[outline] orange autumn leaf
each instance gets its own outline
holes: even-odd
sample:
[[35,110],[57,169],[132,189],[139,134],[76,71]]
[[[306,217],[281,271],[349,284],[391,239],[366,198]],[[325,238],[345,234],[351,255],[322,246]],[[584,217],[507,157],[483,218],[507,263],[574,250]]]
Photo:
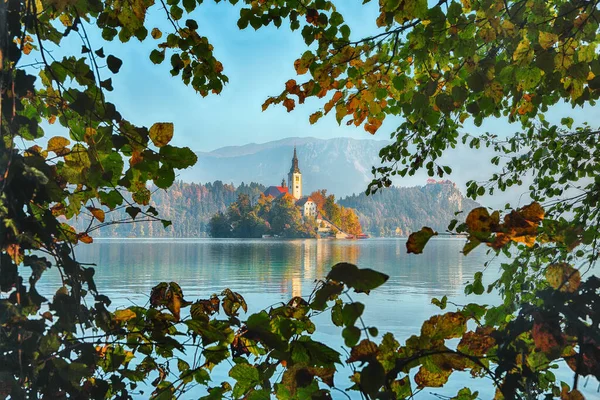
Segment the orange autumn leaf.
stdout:
[[283,104],[286,108],[287,112],[291,112],[295,107],[295,101],[292,99],[288,98],[283,101]]
[[308,70],[308,68],[301,59],[297,59],[294,63],[294,67],[297,73],[297,74],[301,75],[306,73]]
[[291,79],[287,81],[285,85],[286,89],[288,92],[293,93],[298,86],[295,80],[293,79]]
[[561,330],[560,324],[556,320],[544,319],[538,316],[536,321],[534,322],[531,334],[536,348],[553,358],[559,356],[566,343],[565,337]]
[[473,332],[473,331],[466,332],[462,337],[457,349],[462,352],[471,355],[480,357],[486,354],[492,348],[496,345],[496,340],[490,336],[493,331],[493,328],[480,326]]
[[134,150],[130,159],[130,165],[133,166],[143,161],[143,157],[140,151],[136,150]]
[[87,207],[87,208],[91,213],[94,217],[102,223],[105,219],[105,215],[104,211],[98,208],[92,207]]
[[93,238],[86,233],[84,232],[80,233],[78,235],[79,242],[80,241],[84,243],[89,244],[93,243]]

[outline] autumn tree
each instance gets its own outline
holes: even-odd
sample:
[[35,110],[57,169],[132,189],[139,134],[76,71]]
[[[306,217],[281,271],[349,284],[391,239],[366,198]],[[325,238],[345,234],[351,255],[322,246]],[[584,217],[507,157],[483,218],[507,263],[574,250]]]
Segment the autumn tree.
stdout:
[[362,234],[362,230],[360,222],[356,214],[353,209],[340,206],[341,214],[341,228],[346,232],[351,234],[356,235]]
[[315,203],[318,211],[322,211],[325,205],[326,200],[327,196],[327,190],[325,189],[320,189],[322,190],[317,190],[312,192],[309,197],[311,197]]

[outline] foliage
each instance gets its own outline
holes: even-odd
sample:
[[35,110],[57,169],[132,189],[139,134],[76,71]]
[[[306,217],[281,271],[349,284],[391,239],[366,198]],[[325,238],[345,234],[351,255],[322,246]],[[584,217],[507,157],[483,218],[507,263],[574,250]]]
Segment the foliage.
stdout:
[[[330,98],[310,119],[311,124],[335,109],[336,119],[375,133],[387,116],[403,117],[390,145],[380,151],[386,165],[377,169],[369,194],[391,185],[391,177],[426,169],[430,176],[450,174],[450,168],[438,162],[446,150],[462,142],[474,148],[488,146],[500,153],[490,161],[502,168],[486,183],[469,182],[468,193],[472,198],[522,184],[526,174],[532,174],[529,206],[490,213],[481,207],[470,212],[464,224],[452,223],[448,230],[469,236],[464,252],[484,243],[491,251],[511,257],[502,267],[502,276],[487,289],[501,292],[503,303],[493,308],[473,303],[431,318],[402,345],[387,333],[378,344],[370,340],[377,329],[359,325],[364,305],[342,299],[350,289],[365,293],[386,281],[381,274],[346,264],[336,266],[308,301],[296,298],[282,306],[254,314],[242,323],[236,314],[247,306],[240,295],[227,290],[211,298],[188,303],[177,283],[160,283],[150,295],[150,306],[109,311],[110,300],[97,291],[93,268],[74,259],[73,245],[93,242],[90,231],[109,224],[106,215],[123,207],[131,220],[163,220],[150,204],[149,183],[164,189],[174,183],[175,171],[192,165],[197,158],[191,150],[170,145],[175,127],[161,121],[147,129],[127,120],[104,96],[123,63],[119,58],[89,44],[87,29],[98,28],[105,40],[147,39],[146,15],[154,4],[151,0],[88,2],[12,0],[0,3],[0,87],[1,93],[0,192],[0,281],[2,394],[17,398],[35,397],[128,398],[139,382],[154,378],[154,398],[174,398],[192,381],[207,385],[211,367],[231,357],[235,363],[228,374],[235,383],[212,386],[206,398],[269,398],[326,398],[341,355],[311,338],[313,314],[328,308],[350,351],[354,388],[368,398],[408,398],[421,388],[442,386],[454,371],[470,370],[472,375],[492,377],[499,400],[541,395],[579,398],[579,376],[600,377],[599,280],[584,274],[598,259],[598,131],[564,116],[559,126],[544,116],[557,103],[594,106],[600,92],[597,2],[524,0],[403,1],[379,0],[378,34],[352,41],[350,29],[331,1],[244,0],[240,8],[239,28],[279,25],[288,18],[292,30],[299,30],[310,48],[294,64],[298,75],[311,74],[303,84],[289,79],[282,94],[266,100],[264,107],[280,102],[289,111],[310,97]],[[166,35],[155,27],[149,34],[157,44],[148,57],[157,65],[169,57],[171,73],[203,95],[220,92],[227,80],[207,38],[200,35],[196,21],[182,18],[201,2],[173,0],[159,5],[173,29]],[[461,133],[468,120],[479,126],[492,116],[517,123],[521,131],[511,135]],[[58,269],[62,284],[50,301],[39,294],[35,286],[49,267]],[[54,60],[51,52],[69,34],[81,38],[81,53]],[[69,137],[49,137],[45,148],[31,141],[44,137],[43,122],[60,124]],[[557,381],[551,369],[562,359],[574,372],[573,387]],[[202,353],[199,365],[176,358],[190,343]],[[245,215],[254,207],[243,200],[230,213],[246,229]],[[482,271],[464,289],[469,294],[483,294]],[[63,221],[85,214],[88,228],[79,231]],[[422,232],[410,242],[414,252],[426,244]],[[472,398],[478,395],[463,388],[457,398]],[[446,309],[447,298],[435,302]],[[218,320],[218,306],[227,318]],[[290,209],[279,204],[282,215]]]
[[220,213],[214,214],[209,223],[209,233],[211,237],[259,238],[266,234],[290,238],[302,238],[315,237],[316,233],[314,227],[309,218],[303,218],[299,209],[296,205],[293,197],[287,194],[276,199],[265,197],[262,193],[254,205],[246,194],[239,194],[237,201],[231,204],[227,209],[226,214]]
[[323,189],[312,192],[310,196],[316,204],[318,212],[332,223],[345,232],[354,235],[359,235],[363,233],[360,221],[355,211],[352,208],[340,206],[339,202],[336,203],[334,194],[327,195],[327,190]]

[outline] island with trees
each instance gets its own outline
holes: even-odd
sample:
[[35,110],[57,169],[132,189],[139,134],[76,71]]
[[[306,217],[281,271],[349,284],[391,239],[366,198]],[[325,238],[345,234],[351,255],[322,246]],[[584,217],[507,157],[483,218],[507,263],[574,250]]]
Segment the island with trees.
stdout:
[[308,238],[333,237],[338,238],[365,238],[358,217],[353,210],[336,204],[334,195],[327,195],[327,190],[319,190],[314,192],[309,196],[302,196],[303,180],[299,164],[295,146],[287,181],[283,178],[280,186],[270,186],[253,201],[248,194],[239,194],[237,201],[229,205],[226,212],[218,212],[211,219],[208,226],[210,236],[217,238],[258,238],[263,237]]
[[323,190],[311,194],[310,198],[320,199],[316,206],[318,211],[316,215],[303,215],[301,210],[293,196],[287,193],[278,197],[260,195],[257,201],[253,203],[247,194],[240,194],[235,202],[229,205],[226,211],[216,213],[210,220],[208,226],[210,236],[216,238],[252,238],[271,237],[294,238],[320,238],[327,237],[348,238],[363,237],[360,223],[354,210],[336,204],[334,195],[324,196],[327,192]]

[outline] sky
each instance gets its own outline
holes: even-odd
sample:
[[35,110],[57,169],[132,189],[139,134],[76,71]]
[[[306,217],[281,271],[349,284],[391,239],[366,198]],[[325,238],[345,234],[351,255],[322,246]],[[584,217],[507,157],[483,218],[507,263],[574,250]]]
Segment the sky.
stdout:
[[[229,81],[220,95],[211,94],[203,98],[190,87],[183,84],[180,77],[170,76],[169,54],[162,65],[153,65],[147,57],[157,43],[149,37],[143,44],[133,38],[130,43],[122,44],[117,40],[106,44],[97,36],[94,40],[103,45],[106,54],[113,53],[124,61],[119,73],[112,76],[114,91],[107,96],[116,103],[121,113],[137,124],[148,126],[157,121],[170,121],[175,123],[174,145],[187,145],[196,151],[209,151],[223,146],[265,142],[292,136],[310,136],[322,138],[341,137],[370,138],[362,128],[339,126],[334,118],[326,118],[311,127],[307,117],[319,108],[320,102],[310,100],[289,114],[283,106],[275,105],[263,112],[261,106],[268,97],[280,94],[287,80],[297,77],[292,63],[308,49],[298,30],[292,33],[285,21],[279,29],[272,26],[264,27],[257,31],[250,27],[242,31],[237,27],[240,7],[224,3],[217,4],[208,1],[197,8],[190,16],[198,21],[200,34],[206,36],[214,47],[215,57],[222,62]],[[366,35],[376,30],[377,7],[346,7],[342,10],[358,35]],[[162,41],[170,31],[170,25],[165,21],[164,12],[158,5],[149,10],[147,29],[157,26],[163,33]],[[390,128],[378,135],[377,139],[388,138],[393,123]],[[73,46],[79,49],[81,44],[75,42]],[[106,69],[106,77],[112,75]]]
[[[104,47],[105,54],[113,54],[124,61],[119,74],[113,75],[106,68],[102,68],[102,80],[112,76],[114,91],[106,93],[108,98],[126,118],[138,125],[150,126],[155,122],[173,122],[175,127],[174,145],[191,147],[194,151],[210,151],[223,146],[262,143],[287,137],[315,137],[325,139],[337,137],[348,137],[358,139],[389,139],[391,131],[402,122],[399,118],[388,117],[374,137],[359,127],[338,125],[332,113],[313,125],[308,123],[308,116],[322,106],[323,101],[311,99],[288,114],[283,106],[275,105],[262,112],[261,107],[267,97],[280,94],[287,79],[296,78],[293,62],[307,49],[299,31],[292,32],[285,21],[279,29],[272,26],[264,27],[257,31],[250,27],[242,31],[236,26],[240,7],[224,2],[218,4],[208,1],[196,8],[191,17],[198,21],[200,34],[206,36],[214,47],[215,57],[222,62],[229,82],[221,93],[203,98],[189,86],[185,86],[179,76],[171,77],[168,57],[162,65],[153,65],[147,56],[157,43],[149,36],[142,44],[135,38],[125,45],[117,39],[112,42],[103,42],[98,31],[88,30],[93,49]],[[464,189],[466,181],[470,179],[482,180],[490,176],[493,167],[489,166],[490,151],[459,147],[444,156],[443,160],[455,171],[450,177]],[[363,6],[360,1],[338,1],[338,8],[351,28],[353,40],[378,32],[375,22],[378,13],[377,1]],[[594,126],[600,125],[600,115],[587,109],[572,110],[570,106],[560,105],[548,114],[555,123],[565,116],[574,117],[576,121],[588,120]],[[519,127],[500,120],[489,120],[480,128],[466,124],[465,130],[475,133],[490,131],[504,136],[513,132]],[[162,30],[164,39],[171,29],[159,4],[149,9],[146,25],[149,31],[155,26]],[[55,53],[79,53],[81,43],[76,35],[70,35]],[[423,184],[427,177],[424,173],[411,178],[406,178],[394,183],[404,186]],[[518,189],[507,197],[517,198],[525,189]],[[52,126],[48,132],[52,135],[57,126]],[[506,195],[497,200],[504,203]]]

